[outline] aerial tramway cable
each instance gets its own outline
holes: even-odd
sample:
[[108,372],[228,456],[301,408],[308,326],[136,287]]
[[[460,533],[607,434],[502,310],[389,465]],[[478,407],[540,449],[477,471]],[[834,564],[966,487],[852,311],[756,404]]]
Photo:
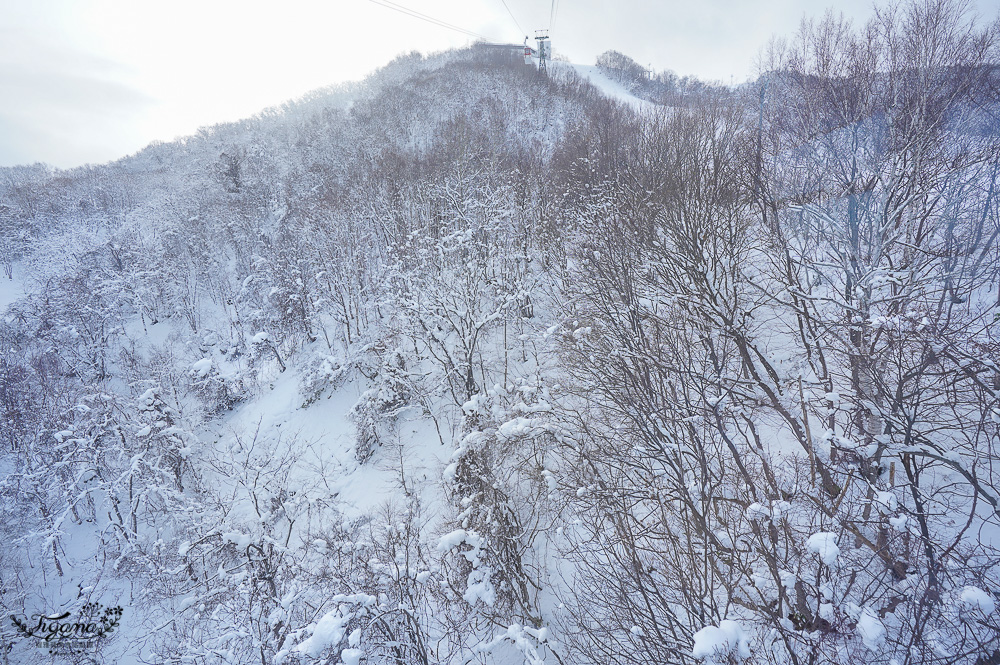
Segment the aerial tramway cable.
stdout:
[[389,0],[368,0],[373,3],[418,19],[423,20],[432,24],[464,34],[467,36],[484,40],[489,42],[488,38],[480,34],[440,20],[428,15],[398,4]]
[[513,13],[505,0],[501,0],[502,4],[503,4],[514,23],[520,33],[525,34],[523,30],[519,24],[516,20]]

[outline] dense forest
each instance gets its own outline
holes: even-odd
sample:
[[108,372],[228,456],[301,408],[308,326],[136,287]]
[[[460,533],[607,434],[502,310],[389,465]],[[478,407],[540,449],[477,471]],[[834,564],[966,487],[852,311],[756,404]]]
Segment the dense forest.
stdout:
[[[36,662],[624,665],[1000,663],[1000,70],[1000,22],[973,20],[960,0],[913,0],[854,25],[830,13],[762,50],[759,78],[738,88],[648,72],[620,52],[605,53],[593,69],[552,62],[547,74],[487,44],[430,56],[404,54],[362,82],[325,89],[238,123],[216,126],[105,165],[59,171],[40,165],[0,169],[0,279],[19,291],[0,316],[0,602],[4,618],[0,663]],[[120,609],[94,647],[67,650],[56,635],[40,648],[18,626],[42,615],[85,616],[95,608]]]

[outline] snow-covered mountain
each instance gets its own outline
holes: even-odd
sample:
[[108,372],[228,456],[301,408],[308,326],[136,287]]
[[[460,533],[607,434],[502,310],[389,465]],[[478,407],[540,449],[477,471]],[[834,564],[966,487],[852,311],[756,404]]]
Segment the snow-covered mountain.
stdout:
[[[102,166],[55,172],[41,166],[0,170],[1,265],[8,266],[0,296],[0,493],[6,513],[0,557],[7,661],[250,663],[616,663],[995,662],[998,652],[998,486],[993,466],[1000,439],[1000,148],[994,43],[950,14],[928,29],[931,3],[905,7],[912,21],[857,33],[829,18],[811,29],[755,85],[736,90],[647,73],[619,53],[603,56],[595,68],[552,63],[548,77],[494,46],[399,58],[364,82],[320,91],[294,103]],[[908,66],[867,69],[888,59]]]

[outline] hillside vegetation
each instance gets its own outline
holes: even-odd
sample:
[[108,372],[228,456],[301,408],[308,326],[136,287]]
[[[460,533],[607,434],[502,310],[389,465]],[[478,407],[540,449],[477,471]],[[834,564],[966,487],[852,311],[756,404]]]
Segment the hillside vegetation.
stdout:
[[[639,73],[620,52],[603,55],[596,69],[644,101],[607,97],[566,64],[554,63],[548,77],[487,47],[397,59],[362,83],[322,90],[283,107],[104,165],[56,172],[42,165],[0,170],[0,277],[24,292],[0,314],[0,605],[6,618],[82,612],[88,603],[122,607],[121,625],[89,651],[55,656],[74,663],[637,664],[1000,664],[1000,190],[1000,27],[970,21],[959,1],[918,0],[855,27],[830,14],[764,51],[760,79],[738,89]],[[7,622],[0,663],[49,662],[50,657]]]

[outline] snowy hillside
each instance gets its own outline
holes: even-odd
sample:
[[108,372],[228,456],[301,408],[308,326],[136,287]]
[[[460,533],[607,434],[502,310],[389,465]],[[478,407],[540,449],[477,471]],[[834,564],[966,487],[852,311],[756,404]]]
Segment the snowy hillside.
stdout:
[[[830,19],[805,31],[757,83],[739,91],[649,72],[614,51],[591,67],[552,63],[547,77],[500,50],[479,46],[435,56],[403,55],[364,82],[341,87],[102,166],[54,172],[41,165],[0,170],[0,269],[0,363],[0,482],[5,662],[454,664],[727,663],[994,663],[1000,656],[998,541],[1000,534],[1000,228],[997,38],[954,17],[927,22],[926,4],[905,7],[906,23],[856,32]],[[865,58],[913,64],[888,73],[869,71]]]

